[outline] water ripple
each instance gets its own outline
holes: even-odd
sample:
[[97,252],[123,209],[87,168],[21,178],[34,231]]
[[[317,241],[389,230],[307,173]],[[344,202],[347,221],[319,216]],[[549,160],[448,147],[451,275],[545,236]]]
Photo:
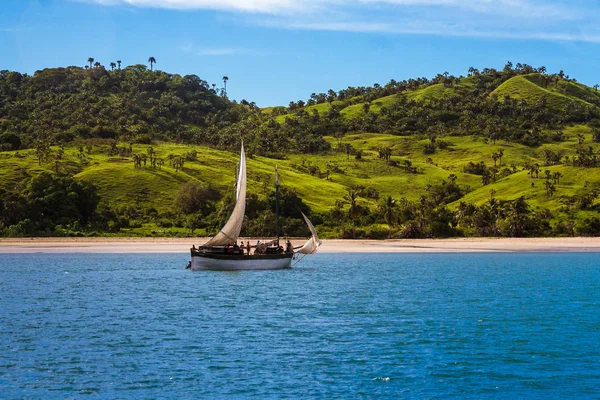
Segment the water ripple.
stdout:
[[592,398],[600,392],[600,355],[596,349],[600,339],[600,276],[596,254],[317,254],[290,271],[192,272],[184,270],[185,257],[171,254],[131,255],[66,254],[0,255],[0,397],[8,399],[33,398],[238,398],[443,398]]

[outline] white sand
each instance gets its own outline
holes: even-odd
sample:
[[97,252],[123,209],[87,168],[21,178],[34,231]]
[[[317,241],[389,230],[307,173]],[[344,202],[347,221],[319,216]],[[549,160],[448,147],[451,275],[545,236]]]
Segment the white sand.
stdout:
[[[600,238],[460,238],[456,239],[376,240],[324,240],[319,252],[324,253],[375,253],[392,252],[396,253],[409,252],[544,252],[600,252]],[[205,238],[72,238],[20,238],[18,239],[0,239],[0,253],[187,253],[192,244],[198,245],[204,242]],[[304,240],[299,239],[292,242],[295,246],[303,244]]]

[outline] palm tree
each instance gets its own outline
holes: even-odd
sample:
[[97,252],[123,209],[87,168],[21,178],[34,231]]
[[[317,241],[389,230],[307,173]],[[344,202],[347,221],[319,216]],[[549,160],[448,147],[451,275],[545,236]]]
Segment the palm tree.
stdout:
[[153,69],[153,64],[156,63],[156,59],[153,57],[149,57],[148,62],[149,62],[151,67],[151,72]]
[[584,138],[583,134],[578,133],[577,135],[578,149],[578,153],[582,152],[581,151],[582,145],[584,142]]
[[110,63],[111,70],[115,71],[114,70],[114,69],[116,66],[117,65],[113,62]]
[[96,61],[94,64],[95,69],[96,68],[98,68],[102,65],[100,63]]
[[355,238],[356,226],[356,221],[359,215],[359,208],[357,202],[359,195],[359,191],[353,188],[349,188],[347,193],[344,197],[344,199],[349,205],[348,215],[352,223],[352,233],[353,239]]
[[492,156],[491,156],[494,162],[494,167],[496,167],[497,163],[497,161],[500,157],[498,153],[493,153]]
[[88,60],[90,68],[92,68],[92,66],[94,62],[95,61],[93,57],[89,57]]
[[229,76],[223,76],[222,81],[223,79],[224,85],[224,89],[225,97],[227,92],[226,85],[229,78],[227,77]]
[[117,60],[118,68],[119,69],[121,69],[121,63],[122,61],[121,60]]
[[555,172],[554,172],[552,176],[555,184],[559,184],[560,177],[564,176],[559,172],[557,171]]
[[394,225],[395,219],[395,205],[396,207],[395,201],[390,195],[388,197],[383,205],[383,216],[389,228],[389,233],[388,237],[391,237]]

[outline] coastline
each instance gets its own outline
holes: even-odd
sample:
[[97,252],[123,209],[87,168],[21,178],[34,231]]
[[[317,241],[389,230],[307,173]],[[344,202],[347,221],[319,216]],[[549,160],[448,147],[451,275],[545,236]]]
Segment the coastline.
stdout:
[[[324,239],[319,253],[424,253],[447,252],[600,252],[600,237],[569,237],[567,238],[465,238],[443,239],[402,239],[380,240]],[[192,244],[198,245],[206,241],[206,238],[0,238],[0,253],[18,254],[31,253],[188,253]],[[306,239],[295,239],[291,242],[296,246],[303,244]],[[245,242],[247,238],[240,238]],[[253,243],[257,239],[250,239]]]

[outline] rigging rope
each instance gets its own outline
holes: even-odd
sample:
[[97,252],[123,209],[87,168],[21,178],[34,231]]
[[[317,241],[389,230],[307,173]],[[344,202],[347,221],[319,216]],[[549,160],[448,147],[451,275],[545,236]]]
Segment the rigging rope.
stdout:
[[[303,254],[301,258],[299,258],[293,265],[292,263],[292,267],[298,264],[307,254]],[[294,254],[298,254],[300,253],[296,253]]]

